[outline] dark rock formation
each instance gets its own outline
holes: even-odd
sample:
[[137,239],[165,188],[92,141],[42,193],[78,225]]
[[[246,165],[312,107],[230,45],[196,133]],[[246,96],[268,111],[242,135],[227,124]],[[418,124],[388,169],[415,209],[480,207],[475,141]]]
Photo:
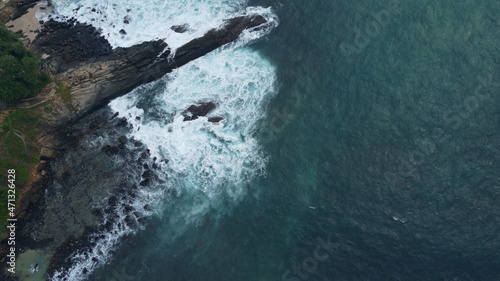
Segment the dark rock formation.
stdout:
[[238,17],[229,20],[220,28],[211,30],[201,37],[193,40],[177,49],[174,58],[169,57],[171,52],[166,43],[162,40],[147,42],[128,48],[118,48],[111,50],[108,42],[96,32],[94,28],[77,23],[60,24],[52,22],[46,23],[44,29],[33,43],[32,48],[37,54],[47,58],[44,68],[48,71],[59,81],[63,81],[66,87],[71,88],[71,100],[65,111],[59,107],[54,110],[59,114],[50,120],[44,120],[47,127],[60,127],[81,117],[105,105],[112,99],[129,92],[142,84],[148,83],[160,78],[171,71],[220,47],[237,39],[244,30],[257,28],[267,22],[262,16],[258,16]]
[[189,26],[186,24],[182,24],[184,25],[175,25],[171,27],[171,31],[172,30],[177,33],[183,33],[187,31]]
[[127,137],[126,136],[123,136],[119,137],[119,142],[123,144],[126,144],[127,142]]
[[108,41],[93,27],[88,25],[77,23],[72,20],[66,23],[57,22],[52,19],[44,23],[43,28],[37,38],[35,49],[38,52],[50,56],[51,60],[61,65],[62,67],[71,65],[72,62],[79,61],[85,61],[92,58],[112,54],[112,48]]
[[214,117],[212,117],[208,118],[208,122],[215,123],[217,123],[223,120],[225,118],[218,116]]
[[189,121],[198,119],[198,117],[203,116],[205,116],[210,112],[216,108],[216,107],[215,103],[211,102],[206,102],[196,105],[192,105],[186,110],[182,113],[184,117],[183,121]]
[[34,7],[39,0],[8,0],[6,1],[0,1],[0,22],[6,23],[17,18],[26,13],[28,9]]
[[119,150],[118,147],[109,145],[106,145],[102,147],[102,153],[103,151],[106,155],[110,156],[118,154]]

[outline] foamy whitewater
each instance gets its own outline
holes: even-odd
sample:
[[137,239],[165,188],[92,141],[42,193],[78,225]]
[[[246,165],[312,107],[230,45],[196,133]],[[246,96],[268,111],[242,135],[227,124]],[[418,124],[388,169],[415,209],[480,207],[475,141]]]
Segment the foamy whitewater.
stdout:
[[[110,102],[111,108],[123,117],[127,117],[134,128],[131,137],[144,143],[151,151],[153,157],[169,160],[167,173],[173,180],[170,184],[180,192],[202,191],[210,200],[224,192],[237,201],[244,192],[242,185],[252,178],[265,172],[266,159],[261,151],[259,143],[254,137],[258,123],[265,114],[265,103],[274,91],[275,78],[274,67],[257,53],[249,48],[230,48],[212,53],[181,68],[164,78],[165,86],[155,97],[155,109],[138,109],[137,104],[141,102],[140,92],[156,85],[151,85]],[[211,101],[217,103],[217,108],[204,117],[185,122],[181,113],[190,106],[202,101]],[[219,123],[210,123],[207,118],[216,116],[225,118]],[[136,116],[142,117],[139,122]]]
[[[202,1],[194,0],[172,1],[131,1],[127,5],[118,0],[103,1],[91,0],[74,1],[54,0],[53,4],[61,17],[73,17],[102,29],[103,33],[113,46],[125,47],[157,38],[164,38],[173,49],[203,34],[210,29],[220,26],[224,19],[245,14],[262,14],[268,21],[267,27],[253,32],[245,31],[237,41],[188,64],[157,81],[140,87],[127,95],[112,101],[109,106],[122,117],[126,117],[133,127],[128,137],[144,143],[151,152],[151,157],[169,161],[162,163],[159,176],[165,182],[145,189],[131,197],[124,194],[119,200],[129,202],[133,200],[139,211],[146,201],[149,206],[156,206],[156,214],[161,213],[162,205],[171,194],[189,203],[171,213],[168,220],[178,226],[175,235],[180,235],[209,213],[224,214],[233,206],[244,199],[248,181],[265,174],[267,159],[258,141],[255,137],[266,111],[267,103],[276,91],[276,76],[274,66],[260,54],[245,45],[265,35],[277,25],[277,20],[270,8],[246,7],[246,1]],[[85,280],[93,270],[109,261],[111,252],[123,236],[135,233],[125,222],[126,212],[119,205],[115,211],[121,216],[113,220],[107,217],[105,223],[112,224],[112,230],[96,234],[93,240],[96,246],[87,251],[75,253],[71,256],[74,265],[68,270],[58,270],[51,280]],[[184,123],[182,113],[191,105],[209,101],[213,102],[218,106],[206,116]],[[171,31],[171,25],[189,25],[188,33],[180,34]],[[208,117],[224,117],[219,123],[208,123]],[[142,211],[143,217],[152,216],[153,212]],[[121,28],[126,29],[127,35],[118,34]],[[123,24],[125,18],[129,19],[129,24]],[[103,146],[104,140],[95,146]]]
[[[164,39],[173,50],[195,38],[202,36],[209,30],[220,26],[224,20],[245,13],[247,1],[241,0],[222,1],[218,0],[169,0],[165,1],[151,0],[136,0],[132,1],[112,0],[53,0],[53,5],[61,20],[72,17],[79,21],[91,24],[102,31],[102,33],[108,40],[113,47],[128,47],[146,41],[157,39]],[[183,33],[177,33],[172,30],[171,26],[185,26],[187,30]],[[123,29],[127,34],[120,33]]]

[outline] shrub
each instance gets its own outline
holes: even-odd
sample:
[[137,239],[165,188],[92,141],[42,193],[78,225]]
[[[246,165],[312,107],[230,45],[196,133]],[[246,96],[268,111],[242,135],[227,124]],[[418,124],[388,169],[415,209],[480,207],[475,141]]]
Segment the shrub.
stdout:
[[3,23],[0,23],[0,100],[6,102],[24,98],[32,97],[38,94],[41,90],[50,80],[48,74],[38,71],[39,59],[33,53],[25,48],[22,42],[18,39],[18,35],[7,29]]

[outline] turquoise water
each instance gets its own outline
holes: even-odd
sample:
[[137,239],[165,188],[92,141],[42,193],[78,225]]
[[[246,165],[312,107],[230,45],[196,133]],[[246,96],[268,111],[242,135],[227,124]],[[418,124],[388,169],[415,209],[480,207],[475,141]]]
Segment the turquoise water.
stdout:
[[[245,102],[237,100],[221,113],[236,124],[227,130],[199,125],[195,131],[185,131],[186,142],[214,134],[225,141],[210,144],[230,159],[233,170],[222,176],[217,168],[207,171],[211,180],[198,182],[198,165],[171,169],[175,179],[169,184],[181,186],[179,195],[162,198],[160,210],[137,235],[119,245],[109,265],[96,270],[89,280],[438,280],[496,280],[500,274],[500,157],[500,116],[498,95],[500,91],[500,1],[356,1],[315,1],[249,1],[251,5],[270,6],[279,19],[279,25],[258,42],[204,58],[162,83],[142,91],[165,95],[158,100],[139,97],[133,106],[141,108],[143,132],[148,124],[157,131],[173,124],[174,130],[182,130],[168,111],[189,103],[173,93],[185,93],[188,89],[170,86],[199,74],[213,78],[206,88],[230,92]],[[240,66],[253,71],[240,73],[248,87],[238,88],[239,82],[224,78],[225,72],[203,72],[204,66],[224,58],[226,67]],[[212,155],[194,152],[188,155],[200,163],[218,163]],[[149,143],[176,144],[176,139],[159,134]],[[167,149],[166,156],[183,158]],[[244,99],[247,94],[259,99],[251,102]],[[249,157],[246,148],[256,153]],[[265,176],[260,173],[264,164]]]

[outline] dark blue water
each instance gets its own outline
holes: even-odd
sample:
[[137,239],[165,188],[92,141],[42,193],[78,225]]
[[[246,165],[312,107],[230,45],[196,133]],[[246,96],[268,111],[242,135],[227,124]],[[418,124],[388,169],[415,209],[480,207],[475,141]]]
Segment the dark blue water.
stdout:
[[234,202],[219,200],[192,224],[174,221],[179,212],[189,207],[192,197],[166,198],[161,216],[153,216],[144,230],[120,245],[109,265],[96,271],[90,280],[385,280],[498,280],[500,273],[500,112],[498,95],[500,91],[500,1],[318,1],[264,1],[250,1],[251,5],[272,6],[280,21],[280,25],[263,39],[248,46],[276,67],[276,87],[257,130],[252,133],[262,147],[262,153],[269,157],[265,177],[255,177],[244,183],[245,195]]

